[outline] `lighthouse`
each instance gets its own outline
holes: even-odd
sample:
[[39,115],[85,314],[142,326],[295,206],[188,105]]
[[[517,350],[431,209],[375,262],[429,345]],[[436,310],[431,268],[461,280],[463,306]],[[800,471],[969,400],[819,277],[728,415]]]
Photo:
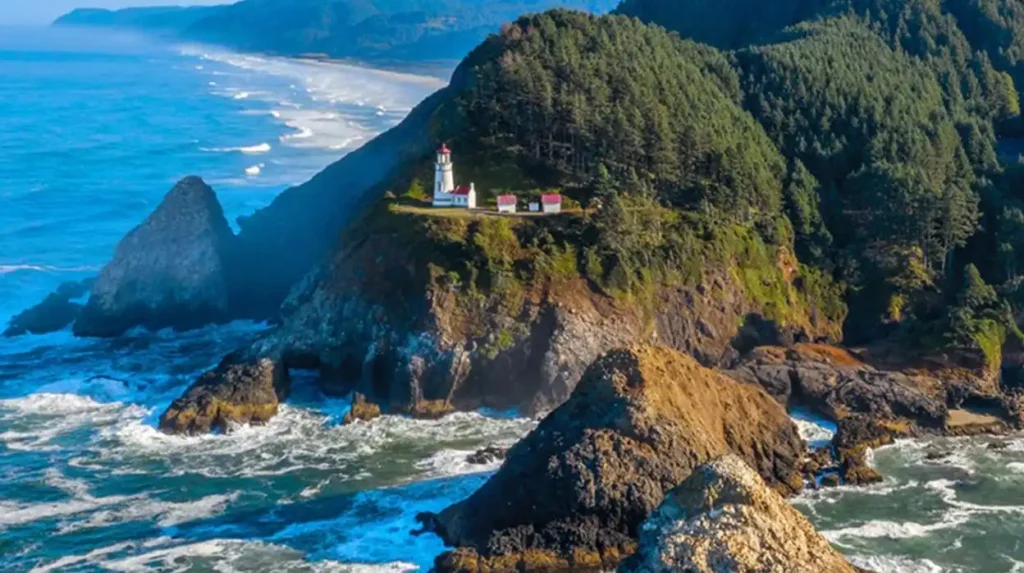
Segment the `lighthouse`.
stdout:
[[454,169],[450,151],[444,143],[438,148],[435,170],[435,180],[432,205],[436,207],[460,207],[472,209],[476,208],[476,197],[475,186],[471,183],[468,187],[462,186],[457,188],[454,183]]

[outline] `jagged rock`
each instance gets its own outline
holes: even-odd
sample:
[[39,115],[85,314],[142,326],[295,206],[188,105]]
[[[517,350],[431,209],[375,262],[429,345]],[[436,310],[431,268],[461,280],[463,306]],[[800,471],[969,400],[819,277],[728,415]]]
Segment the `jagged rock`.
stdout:
[[213,430],[228,431],[233,424],[266,424],[277,412],[279,403],[285,399],[290,389],[290,377],[282,362],[265,358],[252,361],[236,361],[230,356],[216,369],[203,376],[180,398],[174,401],[160,419],[159,428],[166,432],[176,434],[197,434],[209,432]]
[[3,336],[8,337],[18,336],[29,333],[34,334],[43,334],[64,329],[75,321],[84,306],[73,301],[86,295],[91,287],[94,279],[87,279],[82,281],[72,281],[61,284],[56,291],[50,294],[40,303],[15,316],[11,321],[7,329],[3,332]]
[[880,420],[860,415],[854,415],[838,420],[837,431],[831,442],[839,463],[839,472],[844,484],[861,485],[881,482],[883,478],[880,473],[868,464],[868,450],[891,444],[898,438],[912,435],[913,429],[906,421]]
[[445,400],[422,400],[415,403],[409,411],[409,415],[414,418],[421,419],[434,420],[439,419],[455,411],[453,406]]
[[790,493],[803,487],[797,468],[805,446],[784,409],[759,388],[736,382],[702,366],[689,357],[661,346],[609,351],[588,368],[569,400],[552,412],[533,432],[510,449],[502,467],[483,487],[467,499],[438,513],[419,516],[425,527],[459,549],[437,558],[437,571],[515,571],[614,566],[635,549],[636,528],[671,488],[683,481],[700,464],[731,451],[743,457],[776,488]]
[[380,417],[382,413],[379,405],[368,401],[365,395],[357,392],[353,394],[351,407],[344,417],[343,424],[349,424],[358,420],[367,422]]
[[488,465],[505,459],[507,454],[507,449],[492,445],[481,449],[466,457],[466,461],[471,464],[478,465]]
[[907,419],[924,428],[941,429],[945,427],[948,410],[946,402],[948,387],[957,381],[946,381],[918,370],[902,371],[877,369],[844,349],[816,344],[799,344],[790,348],[764,347],[755,349],[729,374],[738,380],[757,383],[783,404],[795,401],[835,420],[854,414],[861,414],[881,419]]
[[854,573],[855,569],[813,527],[809,521],[774,491],[738,456],[728,455],[699,467],[680,485],[671,491],[641,527],[638,552],[619,568],[620,573],[759,573],[766,572],[809,573]]
[[186,329],[229,319],[231,278],[229,269],[235,240],[213,190],[197,177],[187,177],[179,182],[145,221],[126,235],[118,244],[113,258],[102,270],[92,288],[90,298],[73,326],[75,335],[105,337],[116,336],[135,326],[157,329],[168,327]]

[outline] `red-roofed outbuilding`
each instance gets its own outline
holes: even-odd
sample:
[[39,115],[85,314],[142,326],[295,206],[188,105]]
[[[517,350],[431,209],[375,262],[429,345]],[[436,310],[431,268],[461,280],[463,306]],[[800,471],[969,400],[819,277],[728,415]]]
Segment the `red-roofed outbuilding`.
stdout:
[[552,214],[561,212],[562,202],[562,196],[559,194],[542,194],[541,199],[542,209],[544,213]]

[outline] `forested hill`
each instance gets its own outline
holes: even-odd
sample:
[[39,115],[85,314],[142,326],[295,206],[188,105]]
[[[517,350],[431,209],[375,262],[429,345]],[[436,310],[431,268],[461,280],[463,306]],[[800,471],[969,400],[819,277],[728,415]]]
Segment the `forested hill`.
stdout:
[[502,25],[525,13],[560,7],[604,13],[617,6],[616,0],[436,0],[243,0],[234,4],[209,7],[133,8],[113,11],[92,9],[76,10],[56,20],[56,25],[124,28],[175,36],[183,39],[221,44],[237,49],[290,55],[321,54],[339,58],[384,59],[407,61],[438,60],[458,60]]
[[[801,259],[831,273],[845,287],[851,310],[846,330],[848,342],[864,342],[892,335],[929,342],[980,340],[995,354],[1005,326],[1015,332],[1011,314],[1019,316],[1022,302],[1019,272],[1024,254],[1024,179],[1018,153],[1021,132],[1019,87],[1024,81],[1021,47],[1024,40],[1024,7],[1015,0],[781,0],[766,3],[749,0],[726,0],[714,3],[679,0],[624,0],[617,13],[636,17],[723,50],[740,79],[743,107],[757,119],[788,162],[791,181],[804,181],[808,194],[790,187],[785,201]],[[986,311],[970,310],[963,293],[986,282],[995,287],[983,289]]]
[[[1019,269],[1024,268],[1024,173],[1012,148],[1021,127],[1015,47],[1022,36],[1014,24],[1015,4],[972,8],[969,32],[963,15],[946,10],[956,2],[876,0],[869,2],[797,2],[766,19],[749,18],[756,10],[741,0],[731,0],[713,10],[708,3],[626,1],[620,10],[651,22],[620,16],[595,17],[561,10],[523,18],[486,41],[464,61],[433,136],[474,155],[460,165],[512,164],[536,187],[558,187],[585,205],[601,203],[600,212],[575,239],[581,272],[610,292],[641,292],[651,284],[686,280],[694,274],[693,257],[709,257],[709,244],[735,261],[754,247],[721,241],[723,233],[752,233],[765,248],[793,249],[800,261],[797,283],[804,301],[843,319],[846,343],[897,341],[925,352],[953,348],[972,348],[997,365],[1005,341],[1020,339],[1016,319],[1024,302]],[[666,33],[661,23],[687,34],[686,21],[706,21],[713,14],[718,20],[697,31],[700,39],[730,38],[714,47]],[[786,297],[763,291],[752,296],[776,297],[777,319],[785,315]],[[428,154],[417,168],[427,177]],[[476,172],[476,181],[489,181],[487,174]]]

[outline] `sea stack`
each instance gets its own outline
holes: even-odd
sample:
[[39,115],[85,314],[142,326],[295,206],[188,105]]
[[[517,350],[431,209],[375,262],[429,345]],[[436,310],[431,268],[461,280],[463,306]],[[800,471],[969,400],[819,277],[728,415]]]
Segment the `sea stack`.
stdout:
[[426,530],[439,534],[454,550],[437,558],[435,565],[437,572],[488,571],[593,570],[613,568],[636,549],[637,528],[672,488],[684,481],[700,465],[728,453],[738,454],[775,489],[789,494],[803,487],[796,468],[806,447],[784,409],[758,386],[740,383],[698,364],[694,359],[665,347],[640,346],[607,352],[588,368],[569,400],[552,412],[535,430],[511,449],[501,469],[472,496],[438,513],[419,516]]
[[91,297],[72,328],[76,336],[115,337],[138,325],[153,330],[164,328],[187,329],[229,319],[230,289],[229,271],[235,239],[213,190],[199,177],[191,176],[183,179],[170,191],[152,214],[118,243],[113,260],[103,268],[91,290]]

